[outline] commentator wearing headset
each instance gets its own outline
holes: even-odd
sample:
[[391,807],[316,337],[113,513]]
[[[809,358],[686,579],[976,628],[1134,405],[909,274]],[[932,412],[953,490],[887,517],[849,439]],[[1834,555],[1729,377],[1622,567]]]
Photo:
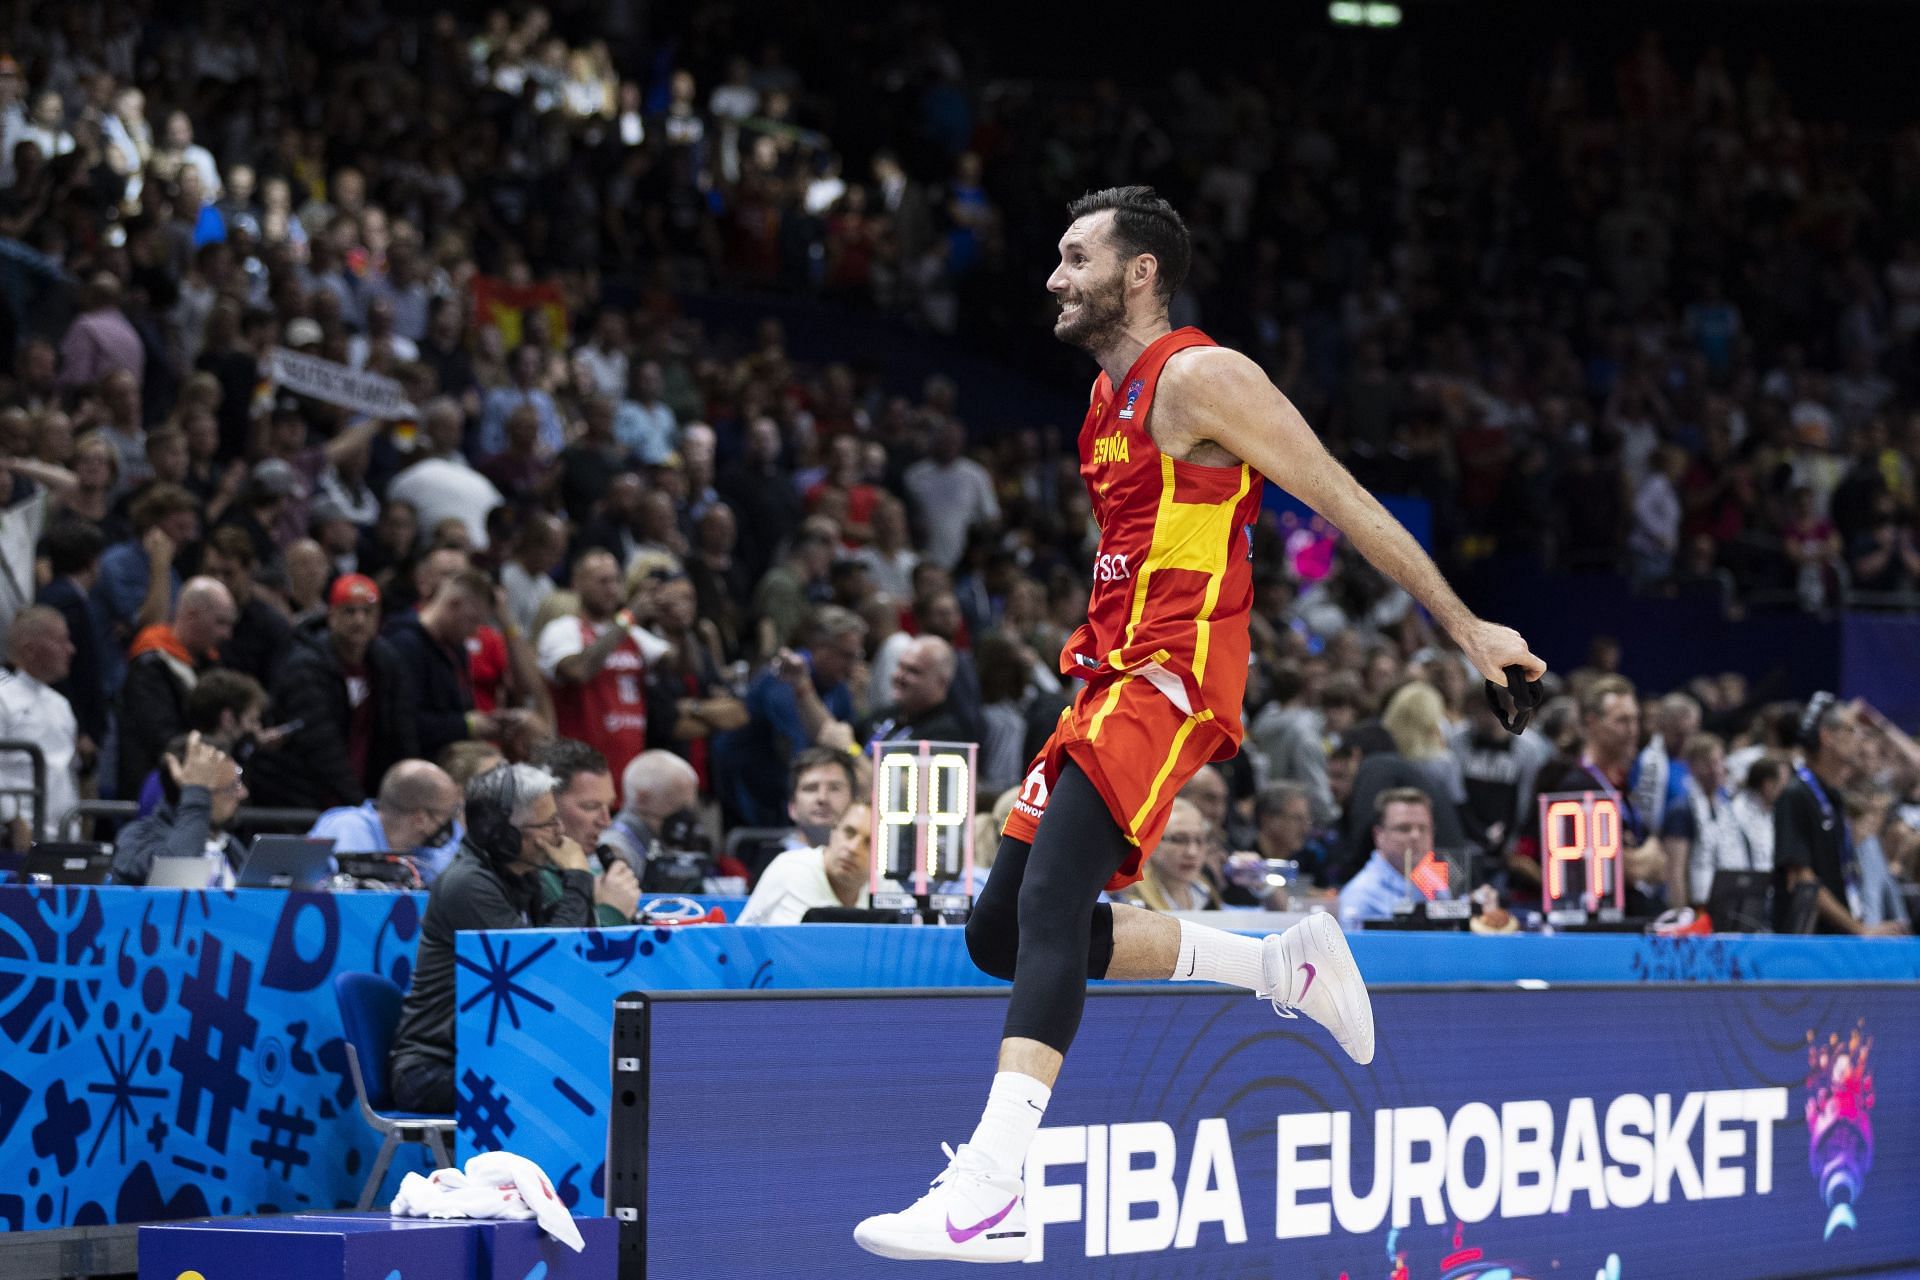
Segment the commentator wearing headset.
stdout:
[[[400,1109],[445,1114],[455,1109],[455,934],[462,930],[494,930],[527,927],[582,927],[593,923],[594,882],[586,852],[563,834],[554,794],[555,778],[547,771],[527,764],[504,764],[471,780],[465,795],[466,835],[453,859],[434,882],[425,913],[411,987],[407,992],[396,1032],[389,1076],[396,1104]],[[560,870],[560,896],[542,906],[535,873],[548,865]]]

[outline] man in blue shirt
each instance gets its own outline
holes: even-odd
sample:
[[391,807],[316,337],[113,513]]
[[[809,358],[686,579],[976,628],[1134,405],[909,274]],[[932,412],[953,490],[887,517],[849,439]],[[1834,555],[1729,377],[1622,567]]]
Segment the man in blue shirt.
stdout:
[[483,404],[476,445],[476,457],[488,458],[504,450],[507,444],[506,423],[510,415],[523,404],[532,406],[539,419],[538,449],[543,458],[555,458],[566,446],[565,429],[552,396],[538,384],[544,356],[540,348],[532,344],[522,344],[513,353],[510,364],[512,384],[489,391]]
[[1357,930],[1365,920],[1391,918],[1397,905],[1425,897],[1405,873],[1432,848],[1433,827],[1431,798],[1416,788],[1395,788],[1381,792],[1376,799],[1373,832],[1374,849],[1364,866],[1339,892],[1338,907],[1341,924],[1346,930]]
[[431,885],[457,852],[463,833],[458,820],[461,807],[461,793],[447,773],[429,761],[415,759],[398,762],[383,777],[377,798],[356,806],[342,806],[323,812],[309,833],[310,837],[332,839],[339,853],[402,853],[410,856],[425,884]]
[[865,657],[865,624],[859,616],[839,606],[825,605],[815,610],[806,629],[812,633],[812,648],[798,651],[781,650],[750,688],[746,699],[749,724],[715,740],[713,776],[726,804],[746,826],[768,827],[786,825],[788,763],[805,748],[820,745],[846,750],[855,745],[851,723],[856,714],[848,678]]

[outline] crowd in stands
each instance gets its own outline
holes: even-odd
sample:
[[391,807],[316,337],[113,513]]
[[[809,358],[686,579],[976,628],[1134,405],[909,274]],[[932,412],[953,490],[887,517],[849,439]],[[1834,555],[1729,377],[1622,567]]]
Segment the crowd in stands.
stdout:
[[[211,883],[231,883],[242,803],[315,810],[341,843],[410,854],[429,883],[455,859],[458,795],[493,765],[548,760],[563,839],[613,856],[556,874],[543,903],[625,917],[645,890],[772,879],[783,899],[859,899],[852,798],[828,777],[876,741],[974,740],[983,805],[1013,788],[1072,688],[1055,657],[1084,610],[1096,535],[1067,436],[1042,424],[969,421],[966,388],[941,375],[907,389],[857,360],[797,362],[776,319],[745,335],[710,332],[683,303],[716,288],[812,293],[945,336],[1012,331],[1045,345],[1040,285],[1069,197],[1114,180],[1154,182],[1190,216],[1195,266],[1173,314],[1253,353],[1368,484],[1428,499],[1444,555],[1525,552],[1557,568],[1623,568],[1649,591],[1706,591],[1740,608],[1903,604],[1920,584],[1913,477],[1920,460],[1920,134],[1857,133],[1799,110],[1763,60],[1676,65],[1652,35],[1613,66],[1546,51],[1526,109],[1480,123],[1434,107],[1433,87],[1306,39],[1251,74],[1172,72],[1149,89],[997,81],[979,39],[916,7],[854,33],[884,90],[748,43],[719,6],[695,6],[684,41],[645,37],[633,5],[415,18],[364,2],[311,11],[38,2],[0,36],[1,613],[11,621],[0,733],[46,743],[49,825],[86,794],[138,803],[117,855],[129,881],[164,849],[198,850]],[[1415,846],[1476,849],[1516,897],[1539,881],[1529,806],[1539,789],[1610,787],[1634,801],[1634,890],[1645,907],[1704,902],[1715,868],[1774,869],[1786,904],[1814,868],[1823,928],[1905,919],[1892,876],[1911,870],[1920,766],[1895,728],[1826,706],[1806,725],[1720,675],[1641,708],[1613,653],[1566,681],[1532,733],[1509,739],[1480,702],[1475,675],[1400,592],[1318,529],[1260,527],[1246,751],[1189,787],[1137,897],[1155,909],[1276,902],[1365,877],[1344,904],[1402,894],[1396,857]],[[759,858],[729,860],[722,831],[798,827]],[[1845,879],[1808,846],[1845,831]],[[905,109],[876,142],[875,95]],[[1297,862],[1290,893],[1256,869]],[[1860,885],[1869,842],[1886,879]]]

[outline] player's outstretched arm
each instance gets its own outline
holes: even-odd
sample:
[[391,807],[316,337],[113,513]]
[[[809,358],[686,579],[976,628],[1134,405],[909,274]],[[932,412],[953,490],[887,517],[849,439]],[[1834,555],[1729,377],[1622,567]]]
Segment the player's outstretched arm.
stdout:
[[1170,433],[1169,443],[1211,441],[1235,455],[1302,500],[1340,529],[1369,561],[1408,591],[1459,644],[1483,675],[1497,685],[1505,685],[1504,668],[1517,665],[1537,679],[1547,668],[1516,631],[1473,616],[1411,534],[1329,454],[1297,409],[1250,358],[1226,348],[1196,348],[1171,359],[1162,375],[1154,409],[1156,430]]

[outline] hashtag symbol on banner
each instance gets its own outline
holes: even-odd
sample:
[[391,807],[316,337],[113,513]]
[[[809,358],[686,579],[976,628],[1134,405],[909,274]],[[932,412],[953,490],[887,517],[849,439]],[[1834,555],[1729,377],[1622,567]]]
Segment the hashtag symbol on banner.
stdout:
[[222,947],[210,933],[203,938],[200,969],[181,984],[179,1003],[191,1017],[186,1035],[174,1038],[167,1062],[179,1073],[181,1088],[175,1125],[185,1132],[197,1132],[202,1096],[207,1100],[206,1144],[216,1152],[225,1152],[232,1115],[246,1106],[251,1086],[238,1070],[241,1053],[253,1046],[259,1023],[246,1010],[252,964],[239,953],[233,957],[230,981],[225,995],[219,989]]
[[271,1108],[262,1108],[255,1115],[265,1131],[264,1135],[250,1144],[249,1151],[262,1158],[262,1165],[269,1170],[277,1163],[282,1166],[282,1176],[290,1178],[295,1165],[305,1166],[310,1163],[310,1153],[302,1147],[302,1138],[313,1136],[317,1131],[316,1122],[305,1117],[304,1107],[296,1107],[291,1114],[284,1110],[286,1096],[282,1094]]
[[456,1100],[457,1127],[472,1134],[475,1147],[484,1150],[499,1150],[503,1139],[512,1135],[516,1126],[508,1116],[509,1100],[495,1091],[493,1077],[480,1077],[470,1068],[463,1075],[462,1088]]

